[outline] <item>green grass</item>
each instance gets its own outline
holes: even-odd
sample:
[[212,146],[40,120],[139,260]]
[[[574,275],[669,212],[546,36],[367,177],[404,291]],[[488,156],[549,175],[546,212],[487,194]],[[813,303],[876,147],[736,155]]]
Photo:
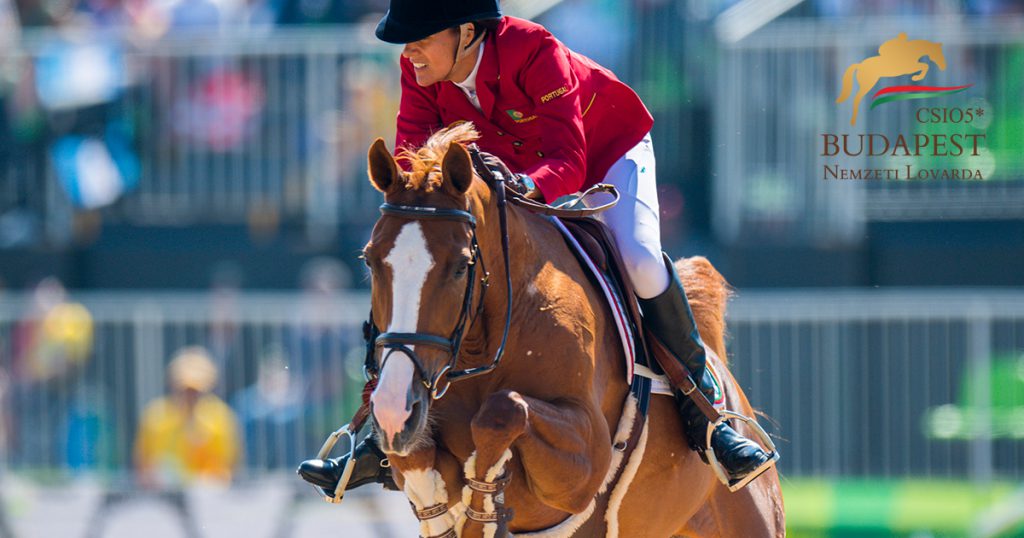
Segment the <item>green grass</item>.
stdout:
[[[840,537],[963,537],[974,536],[979,525],[991,509],[1008,503],[1019,484],[1001,483],[982,485],[946,480],[893,480],[849,479],[839,480],[791,479],[783,482],[789,535],[797,538]],[[1011,506],[1011,510],[1018,510],[1020,520],[1013,529],[998,536],[1004,537],[1024,537],[1024,506],[1017,508]]]

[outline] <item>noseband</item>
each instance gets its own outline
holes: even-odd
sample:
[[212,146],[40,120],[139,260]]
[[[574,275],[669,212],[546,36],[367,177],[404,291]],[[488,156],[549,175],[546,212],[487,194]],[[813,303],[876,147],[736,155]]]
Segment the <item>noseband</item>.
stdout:
[[[452,382],[477,376],[490,372],[499,365],[505,349],[509,333],[512,315],[512,290],[507,223],[507,212],[504,179],[500,174],[493,174],[493,188],[497,195],[507,293],[505,326],[501,344],[490,363],[482,366],[460,369],[455,368],[467,326],[481,314],[484,304],[484,294],[489,286],[489,277],[477,239],[476,220],[473,214],[465,210],[420,206],[410,206],[385,203],[379,207],[382,214],[413,220],[441,220],[462,222],[468,225],[471,231],[471,259],[469,263],[466,288],[458,320],[452,334],[446,337],[425,333],[409,333],[387,332],[379,334],[374,340],[374,349],[383,354],[379,370],[369,367],[368,376],[376,377],[390,356],[397,351],[404,353],[413,361],[433,399],[437,400],[444,396]],[[422,361],[410,346],[428,346],[443,350],[450,356],[447,364],[428,380],[427,373]],[[482,274],[480,295],[477,308],[471,317],[475,284],[478,264]],[[475,161],[478,156],[473,147],[471,151]]]

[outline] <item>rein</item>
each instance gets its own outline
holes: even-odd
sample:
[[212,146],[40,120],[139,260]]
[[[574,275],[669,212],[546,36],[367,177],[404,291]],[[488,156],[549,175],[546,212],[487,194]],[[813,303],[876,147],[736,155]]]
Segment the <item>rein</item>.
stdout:
[[[620,195],[615,185],[599,183],[592,186],[585,191],[556,206],[552,206],[529,199],[513,189],[508,190],[509,199],[514,204],[536,214],[569,219],[576,219],[592,216],[603,212],[615,206],[620,201]],[[583,199],[601,192],[610,193],[614,198],[609,202],[595,207],[577,207]]]

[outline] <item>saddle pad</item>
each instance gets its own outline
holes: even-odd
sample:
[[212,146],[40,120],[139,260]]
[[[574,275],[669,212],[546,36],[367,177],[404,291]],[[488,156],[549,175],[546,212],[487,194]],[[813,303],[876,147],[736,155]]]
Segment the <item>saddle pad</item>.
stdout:
[[[607,272],[600,269],[601,263],[608,263],[605,259],[600,263],[593,260],[589,252],[563,222],[558,217],[549,216],[550,220],[559,230],[584,267],[598,283],[611,310],[623,348],[627,363],[626,381],[632,385],[636,377],[650,379],[650,393],[674,396],[674,390],[666,376],[657,373],[643,364],[637,363],[634,335],[628,315],[628,310],[623,300],[620,287]],[[708,360],[707,365],[716,386],[716,397],[713,405],[719,409],[724,409],[724,393],[716,365],[717,355],[711,348],[705,347],[706,354],[716,360]]]
[[564,224],[557,217],[548,217],[564,237],[567,243],[598,283],[613,315],[626,360],[626,382],[632,384],[635,375],[646,378],[651,379],[651,393],[667,395],[673,395],[672,387],[666,378],[653,372],[645,366],[636,364],[637,355],[634,345],[634,335],[626,313],[627,309],[617,288],[606,273],[600,270],[587,252]]

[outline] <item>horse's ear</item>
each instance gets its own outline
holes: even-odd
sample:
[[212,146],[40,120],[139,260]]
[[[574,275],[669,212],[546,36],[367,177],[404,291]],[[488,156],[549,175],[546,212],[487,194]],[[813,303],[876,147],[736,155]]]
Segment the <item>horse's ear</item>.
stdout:
[[474,171],[469,153],[460,143],[451,143],[445,155],[442,165],[443,180],[445,185],[449,185],[459,194],[464,194],[469,188],[472,183]]
[[377,138],[371,146],[368,155],[368,171],[369,179],[376,189],[382,192],[387,192],[397,184],[400,177],[400,172],[397,163],[382,138]]

